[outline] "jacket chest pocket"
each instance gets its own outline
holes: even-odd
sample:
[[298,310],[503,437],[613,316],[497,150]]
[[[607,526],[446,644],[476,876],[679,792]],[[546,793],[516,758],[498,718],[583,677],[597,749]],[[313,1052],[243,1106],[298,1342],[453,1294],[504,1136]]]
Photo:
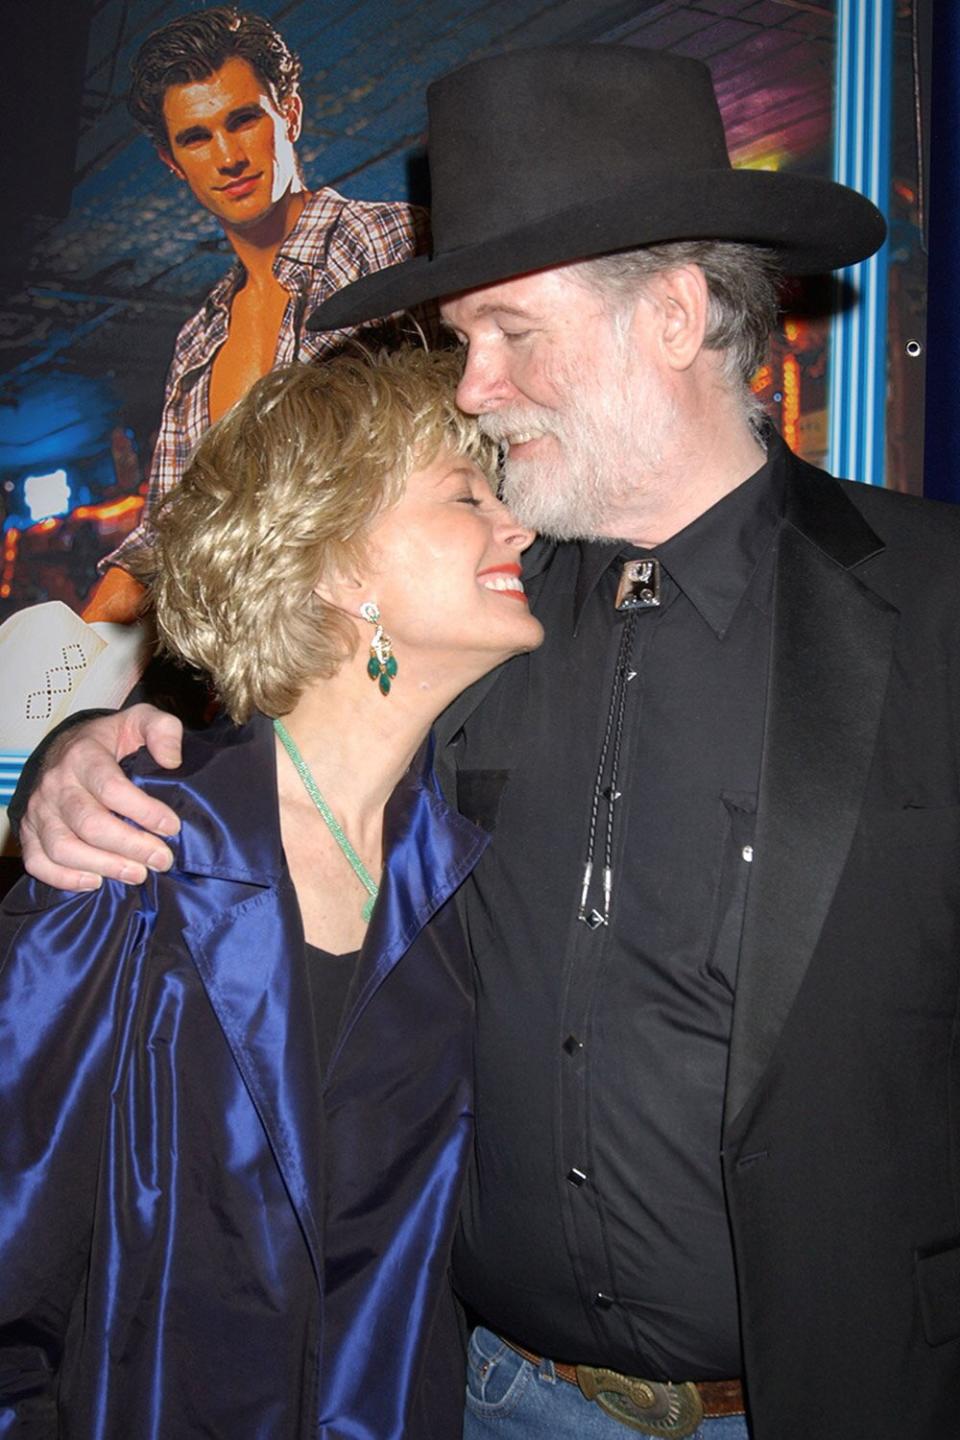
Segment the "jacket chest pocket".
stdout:
[[933,1251],[918,1251],[915,1260],[920,1308],[924,1332],[928,1342],[932,1347],[960,1338],[960,1242],[945,1248],[939,1248]]
[[756,810],[756,794],[743,792],[725,792],[720,796],[724,811],[724,828],[707,965],[708,972],[728,989],[731,995],[735,992],[742,931],[749,879],[752,868]]

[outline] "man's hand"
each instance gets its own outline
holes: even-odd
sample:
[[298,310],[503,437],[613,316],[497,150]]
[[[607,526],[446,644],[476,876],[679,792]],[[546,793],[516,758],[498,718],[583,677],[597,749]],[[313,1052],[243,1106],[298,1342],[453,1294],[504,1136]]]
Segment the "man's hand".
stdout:
[[[145,880],[148,869],[164,871],[172,864],[172,853],[155,837],[176,835],[181,825],[173,810],[143,792],[124,776],[117,762],[145,744],[156,763],[170,769],[180,765],[182,726],[175,717],[143,703],[78,726],[54,742],[20,825],[20,841],[26,870],[37,879],[54,887],[71,890],[93,890],[107,877],[138,885]],[[129,826],[120,816],[136,823]]]

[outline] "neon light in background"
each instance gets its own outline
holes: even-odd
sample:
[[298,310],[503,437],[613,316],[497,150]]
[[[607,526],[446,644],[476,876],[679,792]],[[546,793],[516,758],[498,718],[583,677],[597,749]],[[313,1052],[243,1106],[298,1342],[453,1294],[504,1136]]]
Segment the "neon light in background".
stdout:
[[68,513],[70,506],[70,491],[66,471],[61,468],[48,474],[26,477],[23,484],[24,500],[29,510],[32,523]]
[[0,599],[9,598],[16,566],[17,554],[20,536],[20,531],[15,528],[11,528],[6,531],[4,539],[2,579],[0,577]]
[[99,522],[113,521],[126,515],[138,512],[144,507],[144,497],[138,494],[95,504],[78,506],[71,512],[71,518],[80,521],[89,519]]
[[782,391],[783,395],[781,415],[781,422],[783,437],[792,450],[800,450],[799,424],[801,411],[801,375],[800,366],[795,356],[788,353],[783,359],[782,370]]
[[[884,244],[879,253],[861,265],[838,272],[837,294],[852,291],[859,298],[844,311],[839,305],[832,323],[829,394],[829,445],[826,469],[837,475],[883,485],[885,478],[885,414],[887,379],[887,308],[888,246]],[[891,165],[891,134],[893,6],[889,0],[839,0],[837,12],[835,149],[834,178],[868,196],[888,218]]]
[[3,542],[2,565],[0,569],[0,600],[9,599],[12,592],[21,541],[29,541],[29,537],[48,534],[78,522],[90,521],[104,534],[116,536],[116,531],[128,528],[135,522],[144,506],[144,495],[139,493],[88,505],[79,505],[66,514],[50,515],[39,521],[31,521],[22,516],[8,516],[3,525]]
[[782,149],[765,150],[761,147],[753,151],[748,148],[738,151],[736,164],[738,168],[776,172],[788,167],[790,158],[788,152]]

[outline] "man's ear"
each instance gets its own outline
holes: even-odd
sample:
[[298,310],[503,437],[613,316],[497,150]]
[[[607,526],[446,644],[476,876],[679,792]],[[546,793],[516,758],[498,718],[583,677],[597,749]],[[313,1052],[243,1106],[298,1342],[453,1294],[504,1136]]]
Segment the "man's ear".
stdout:
[[156,152],[160,160],[164,165],[177,179],[181,180],[185,179],[184,173],[177,165],[169,151],[160,146],[155,146]]
[[302,128],[303,112],[303,104],[302,99],[298,91],[293,91],[283,102],[280,108],[286,122],[288,140],[294,144],[299,140]]
[[694,363],[703,348],[709,305],[709,294],[704,273],[698,265],[688,263],[657,274],[650,283],[649,294],[657,309],[657,334],[661,350],[668,366],[676,371],[685,370]]

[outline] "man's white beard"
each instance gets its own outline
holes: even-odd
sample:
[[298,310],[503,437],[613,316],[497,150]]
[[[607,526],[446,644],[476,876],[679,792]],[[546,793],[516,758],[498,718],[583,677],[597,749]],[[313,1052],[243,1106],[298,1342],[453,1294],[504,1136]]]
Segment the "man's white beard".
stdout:
[[667,438],[673,427],[676,407],[650,368],[633,364],[625,343],[619,356],[613,356],[607,384],[591,376],[566,376],[553,382],[564,403],[561,410],[527,404],[508,407],[477,417],[482,431],[497,440],[534,430],[556,437],[548,455],[506,459],[501,497],[522,524],[557,540],[608,538],[616,532],[616,517],[636,490],[647,487],[661,472]]

